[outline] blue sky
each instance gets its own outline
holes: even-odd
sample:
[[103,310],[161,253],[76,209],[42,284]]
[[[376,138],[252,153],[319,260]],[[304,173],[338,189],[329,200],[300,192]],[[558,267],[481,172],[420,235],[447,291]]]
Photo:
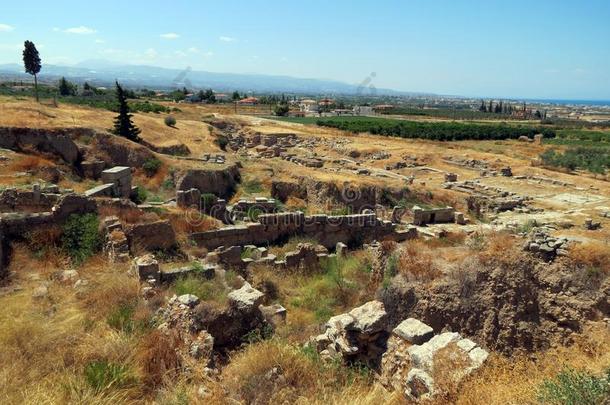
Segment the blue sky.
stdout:
[[60,1],[29,1],[26,8],[21,2],[4,2],[0,16],[0,63],[20,62],[23,39],[36,42],[44,63],[73,64],[92,59],[102,59],[117,62],[235,73],[260,73],[341,80],[350,83],[360,83],[374,71],[374,86],[403,90],[474,96],[543,98],[610,99],[610,0],[559,1],[450,0],[302,1],[251,0],[197,1]]

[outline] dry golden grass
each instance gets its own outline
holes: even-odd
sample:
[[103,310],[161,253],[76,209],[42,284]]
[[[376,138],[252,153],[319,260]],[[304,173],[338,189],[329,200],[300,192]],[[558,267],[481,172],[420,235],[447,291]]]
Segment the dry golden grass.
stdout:
[[571,247],[569,251],[569,257],[577,264],[592,269],[600,270],[604,275],[610,275],[610,245],[602,242],[593,241],[587,243],[579,244]]
[[42,157],[33,155],[27,155],[14,160],[13,160],[9,166],[10,170],[19,172],[22,171],[34,171],[44,167],[54,167],[55,165],[53,162]]
[[399,254],[397,266],[398,273],[402,274],[407,280],[425,281],[426,282],[431,281],[437,278],[442,274],[435,259],[436,254],[427,246],[425,242],[417,240],[413,240],[406,243]]
[[140,343],[138,356],[139,360],[142,365],[142,371],[143,375],[142,380],[147,390],[154,391],[163,385],[169,383],[179,377],[180,365],[180,360],[177,351],[180,344],[180,338],[176,332],[168,334],[155,330],[145,336]]
[[492,355],[485,367],[463,384],[455,402],[461,405],[519,405],[536,403],[536,391],[544,379],[553,378],[565,367],[599,373],[610,365],[610,353],[607,344],[610,340],[610,330],[604,325],[598,324],[587,329],[583,334],[578,336],[573,346],[554,348],[538,355],[534,358],[520,357],[509,358]]
[[481,263],[486,264],[497,263],[501,264],[503,263],[507,264],[514,263],[515,256],[521,254],[520,250],[517,246],[517,239],[512,235],[507,232],[491,232],[483,235],[484,241],[484,247],[478,256]]
[[[308,404],[385,403],[390,399],[390,395],[380,389],[375,390],[374,398],[367,398],[374,389],[370,375],[359,373],[337,365],[325,365],[313,357],[309,356],[301,349],[277,340],[272,340],[253,344],[232,358],[222,374],[223,387],[229,392],[230,400],[246,403],[268,404],[285,403]],[[227,399],[220,390],[214,390],[210,403],[226,403]]]
[[176,234],[178,240],[184,243],[189,239],[192,233],[203,232],[220,228],[222,224],[220,221],[206,215],[197,210],[186,209],[188,210],[178,210],[172,211],[166,214],[165,217],[170,220],[172,226]]
[[144,213],[140,210],[136,208],[128,207],[105,206],[101,206],[98,211],[99,213],[99,217],[103,219],[103,218],[111,216],[115,216],[119,218],[123,223],[130,224],[134,224],[142,222],[143,220]]

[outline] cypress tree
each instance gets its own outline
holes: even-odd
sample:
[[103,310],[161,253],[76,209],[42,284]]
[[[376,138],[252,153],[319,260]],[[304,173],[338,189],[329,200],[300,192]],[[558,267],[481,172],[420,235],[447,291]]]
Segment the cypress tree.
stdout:
[[132,115],[130,112],[127,102],[127,98],[123,89],[117,81],[116,84],[116,91],[119,110],[119,115],[115,118],[114,125],[114,133],[117,135],[122,136],[135,142],[141,141],[139,135],[141,131],[132,121]]
[[37,81],[37,75],[41,69],[41,60],[38,52],[33,42],[26,40],[24,43],[23,60],[24,62],[25,72],[34,76],[35,86],[35,96],[37,103],[39,100]]

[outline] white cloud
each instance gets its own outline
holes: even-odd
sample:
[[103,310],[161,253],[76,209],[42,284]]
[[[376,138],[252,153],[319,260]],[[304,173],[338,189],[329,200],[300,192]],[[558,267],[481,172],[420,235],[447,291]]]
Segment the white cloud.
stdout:
[[10,25],[6,24],[0,24],[0,32],[9,32],[14,30],[14,27]]
[[232,37],[226,36],[220,36],[219,39],[220,41],[227,42],[233,42],[237,41],[237,39]]
[[96,39],[95,42],[97,44],[102,44],[106,43],[106,41],[102,39]]
[[158,52],[153,48],[149,48],[144,52],[144,56],[150,59],[154,59],[158,56]]
[[84,26],[81,26],[77,27],[70,28],[63,30],[64,33],[73,34],[84,35],[88,35],[93,34],[97,32],[96,30],[89,27]]
[[54,32],[60,32],[61,30],[60,28],[56,27],[55,27],[51,30]]
[[191,47],[186,50],[190,53],[195,53],[195,54],[200,52],[200,50],[196,47]]
[[187,56],[187,53],[183,51],[177,50],[179,51],[175,51],[174,54],[178,57],[182,58]]
[[164,33],[166,34],[161,34],[160,37],[162,38],[171,40],[176,39],[180,37],[180,35],[176,33]]

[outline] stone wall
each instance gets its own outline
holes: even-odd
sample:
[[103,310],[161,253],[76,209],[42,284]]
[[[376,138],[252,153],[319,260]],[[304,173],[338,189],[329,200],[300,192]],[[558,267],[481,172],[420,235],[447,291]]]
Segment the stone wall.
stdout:
[[137,224],[128,226],[125,232],[128,240],[131,252],[135,254],[141,251],[153,251],[160,250],[165,251],[173,249],[177,247],[176,235],[170,222],[166,220],[162,220],[154,222]]
[[363,214],[339,216],[316,215],[306,216],[300,212],[289,213],[267,214],[259,215],[258,222],[245,225],[231,226],[215,230],[193,234],[192,238],[200,246],[210,249],[214,249],[220,246],[247,245],[268,245],[283,241],[295,236],[303,236],[313,238],[327,248],[334,248],[339,241],[354,246],[375,240],[390,239],[399,241],[417,237],[416,229],[411,228],[404,231],[397,231],[394,224],[389,221],[382,221],[373,214]]
[[97,208],[95,201],[84,196],[73,194],[69,194],[60,198],[59,202],[48,212],[30,213],[5,213],[0,215],[0,279],[6,276],[6,266],[8,265],[10,244],[11,240],[22,237],[32,230],[45,226],[56,224],[60,224],[73,214],[82,214],[96,212]]
[[413,224],[420,226],[428,224],[441,223],[447,223],[454,222],[455,218],[455,209],[451,207],[430,209],[423,209],[417,206],[413,206]]
[[48,211],[59,201],[60,195],[53,193],[46,193],[42,191],[39,185],[35,184],[31,190],[21,190],[13,188],[4,189],[0,194],[0,212],[23,212]]

